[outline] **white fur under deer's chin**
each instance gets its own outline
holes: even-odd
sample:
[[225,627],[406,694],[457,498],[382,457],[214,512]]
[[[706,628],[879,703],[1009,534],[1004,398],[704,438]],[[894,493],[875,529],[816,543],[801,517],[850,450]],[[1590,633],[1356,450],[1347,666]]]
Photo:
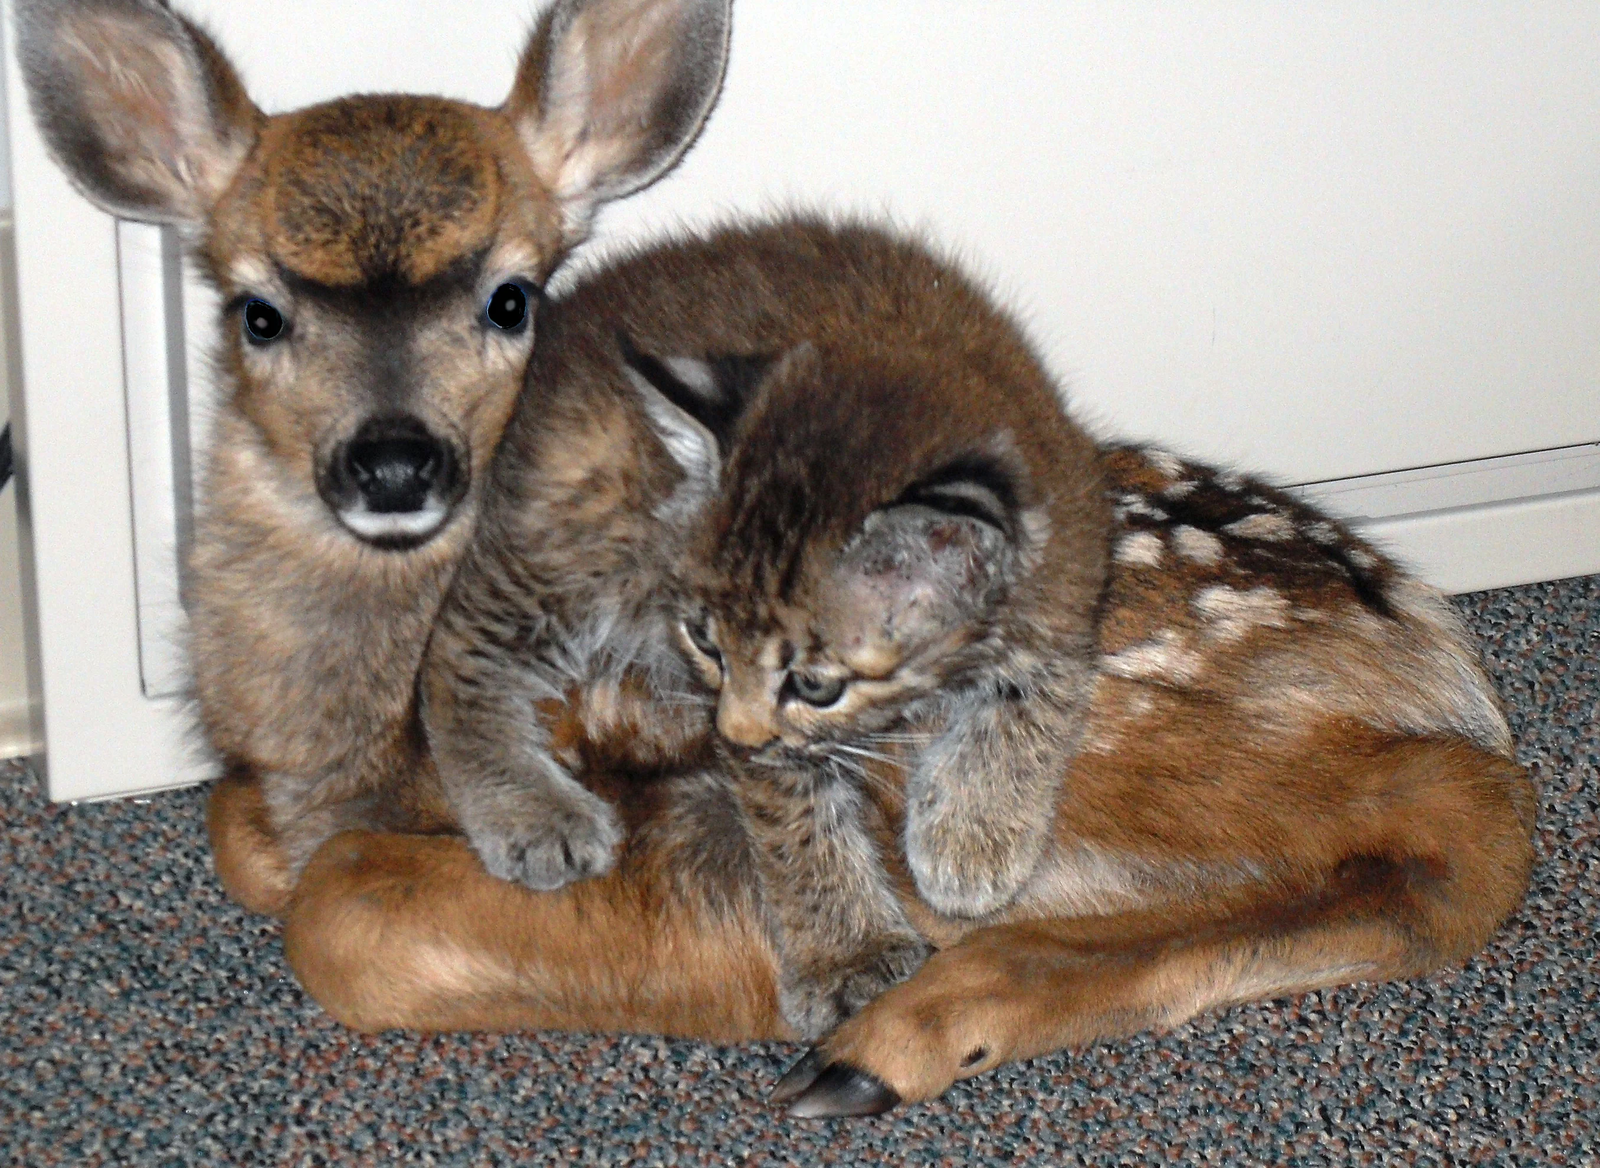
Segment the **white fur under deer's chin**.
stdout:
[[414,547],[430,538],[443,527],[450,514],[450,508],[440,501],[429,500],[421,509],[404,512],[378,512],[370,510],[363,504],[341,509],[336,514],[342,524],[361,539],[382,546]]

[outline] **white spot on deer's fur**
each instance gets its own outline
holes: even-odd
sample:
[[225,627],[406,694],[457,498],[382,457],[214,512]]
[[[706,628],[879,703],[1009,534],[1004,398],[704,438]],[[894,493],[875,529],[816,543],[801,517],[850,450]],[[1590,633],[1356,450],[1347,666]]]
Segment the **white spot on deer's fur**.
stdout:
[[1189,479],[1175,482],[1163,488],[1161,494],[1164,499],[1181,499],[1192,493],[1199,484],[1196,480]]
[[[1087,754],[1113,754],[1122,747],[1131,729],[1142,719],[1149,716],[1156,708],[1147,686],[1130,687],[1118,687],[1114,697],[1108,700],[1103,697],[1103,689],[1097,688],[1097,696],[1094,700],[1098,714],[1090,717],[1080,747],[1081,752]],[[1097,679],[1097,687],[1103,687],[1108,679],[1103,672]]]
[[1244,476],[1235,471],[1223,471],[1215,474],[1214,481],[1217,486],[1225,491],[1236,492],[1241,491],[1245,484]]
[[1116,519],[1121,520],[1133,516],[1144,517],[1158,522],[1167,521],[1168,515],[1153,505],[1147,497],[1130,493],[1121,496],[1120,503],[1115,509]]
[[1379,562],[1376,557],[1363,549],[1358,547],[1352,547],[1347,552],[1347,557],[1350,563],[1361,570],[1370,570],[1377,566]]
[[1212,640],[1230,642],[1241,638],[1253,628],[1260,626],[1282,628],[1288,624],[1289,603],[1286,598],[1272,588],[1263,586],[1243,591],[1224,585],[1216,585],[1203,589],[1192,601],[1195,611],[1211,622],[1208,632]]
[[1117,544],[1113,557],[1117,563],[1145,566],[1154,568],[1160,565],[1163,554],[1163,546],[1161,538],[1153,532],[1141,531],[1129,534]]
[[1190,560],[1203,565],[1214,565],[1220,561],[1223,551],[1221,541],[1213,534],[1191,526],[1184,525],[1176,528],[1173,533],[1173,544],[1178,554]]
[[1225,526],[1222,530],[1231,535],[1263,541],[1280,541],[1292,538],[1295,533],[1294,526],[1286,516],[1276,512],[1263,512],[1248,516]]
[[1313,541],[1323,546],[1333,546],[1341,541],[1340,533],[1329,523],[1325,521],[1318,521],[1307,525],[1304,530],[1304,534]]
[[1201,657],[1185,647],[1181,634],[1174,630],[1164,630],[1155,637],[1103,658],[1101,664],[1105,672],[1128,679],[1150,681],[1172,685],[1185,685],[1199,675],[1204,663]]
[[1183,462],[1176,456],[1170,452],[1159,448],[1148,448],[1144,451],[1147,464],[1170,480],[1183,476],[1185,469]]

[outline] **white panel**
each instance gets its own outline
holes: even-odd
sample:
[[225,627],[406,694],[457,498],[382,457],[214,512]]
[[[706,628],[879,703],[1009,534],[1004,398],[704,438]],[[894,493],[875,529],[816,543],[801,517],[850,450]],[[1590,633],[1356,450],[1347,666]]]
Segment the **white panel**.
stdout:
[[170,229],[121,221],[116,225],[128,442],[129,478],[135,561],[135,581],[142,694],[151,699],[182,695],[186,677],[182,648],[184,615],[180,597],[180,568],[191,525],[192,483],[188,454],[189,435],[181,307],[174,297],[180,286],[176,237]]
[[[51,798],[71,799],[179,784],[203,777],[186,742],[187,725],[176,702],[147,700],[141,692],[127,437],[123,392],[116,239],[113,222],[79,197],[47,157],[30,119],[11,118],[19,304],[23,324],[22,367],[27,394],[27,467],[40,633],[41,669]],[[15,69],[8,78],[10,110],[27,110]],[[13,33],[8,4],[5,28],[8,46]]]

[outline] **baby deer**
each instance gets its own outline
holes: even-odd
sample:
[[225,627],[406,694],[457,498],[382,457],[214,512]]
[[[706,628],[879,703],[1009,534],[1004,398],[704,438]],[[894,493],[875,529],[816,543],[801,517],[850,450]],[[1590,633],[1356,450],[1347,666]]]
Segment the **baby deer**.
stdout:
[[543,14],[523,51],[510,95],[498,109],[424,96],[353,96],[270,117],[255,106],[222,52],[198,28],[157,0],[18,0],[20,57],[35,116],[55,157],[87,198],[117,216],[177,225],[225,305],[214,344],[222,390],[189,569],[190,660],[200,723],[226,774],[261,778],[265,810],[232,828],[250,834],[271,828],[273,859],[238,868],[219,850],[222,878],[247,904],[280,908],[296,873],[324,839],[349,826],[433,831],[449,824],[414,723],[413,684],[439,597],[472,529],[483,472],[516,396],[537,331],[536,309],[551,271],[586,235],[599,205],[643,187],[672,167],[705,120],[720,86],[730,25],[730,0],[559,0]]

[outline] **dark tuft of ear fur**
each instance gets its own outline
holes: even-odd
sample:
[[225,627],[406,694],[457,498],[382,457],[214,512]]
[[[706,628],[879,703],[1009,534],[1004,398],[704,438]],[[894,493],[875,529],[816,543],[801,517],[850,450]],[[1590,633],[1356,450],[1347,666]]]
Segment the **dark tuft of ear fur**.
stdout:
[[733,430],[752,393],[772,364],[772,357],[757,355],[729,355],[701,358],[682,356],[662,358],[640,351],[625,334],[618,331],[617,340],[624,363],[669,402],[705,429],[715,443],[719,457],[726,455]]
[[82,0],[76,3],[17,0],[18,53],[35,118],[52,153],[77,186],[98,206],[120,217],[183,224],[205,216],[256,141],[264,116],[252,103],[225,57],[200,30],[155,0]]
[[908,486],[896,500],[895,505],[919,504],[955,515],[964,516],[991,525],[1011,539],[1017,535],[1020,507],[1018,469],[1004,453],[976,451],[952,460]]

